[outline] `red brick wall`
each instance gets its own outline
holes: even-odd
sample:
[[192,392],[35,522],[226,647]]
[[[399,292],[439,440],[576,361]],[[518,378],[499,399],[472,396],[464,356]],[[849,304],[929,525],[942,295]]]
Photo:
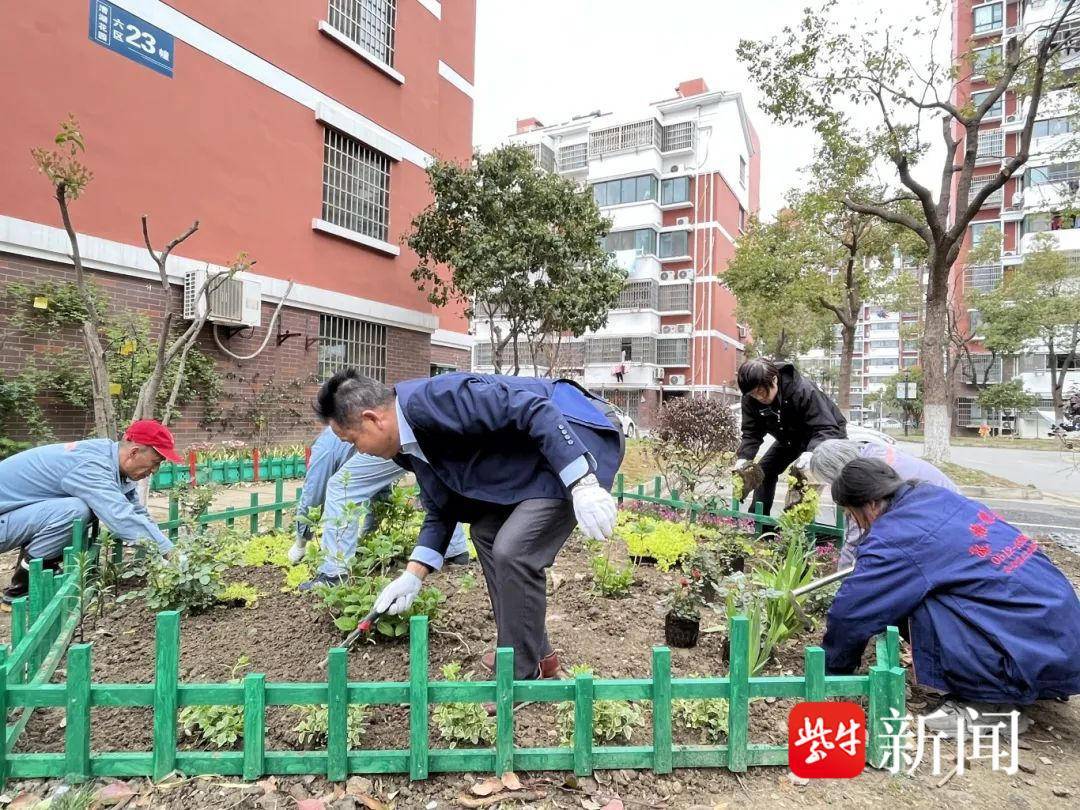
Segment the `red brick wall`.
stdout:
[[455,366],[458,371],[466,371],[471,370],[471,352],[463,349],[456,349],[444,346],[431,345],[431,363],[449,365]]
[[[206,413],[200,400],[183,406],[172,426],[181,446],[191,441],[233,439],[273,444],[309,442],[319,429],[310,406],[317,389],[318,344],[306,345],[306,339],[318,337],[319,313],[285,306],[280,314],[280,332],[302,332],[277,346],[278,324],[264,351],[253,360],[235,361],[217,349],[209,328],[204,329],[195,345],[216,361],[224,394],[217,404],[221,417],[209,425],[203,425]],[[0,371],[7,377],[50,354],[82,343],[77,330],[69,329],[56,333],[13,334],[10,324],[17,305],[6,296],[0,296]],[[92,280],[106,296],[111,310],[142,314],[149,318],[153,335],[162,315],[159,287],[153,282],[114,274],[90,272]],[[428,333],[387,327],[387,383],[429,375],[432,352]],[[57,283],[75,280],[72,267],[0,253],[0,288],[16,281],[31,285],[47,279]],[[49,422],[58,440],[78,439],[92,432],[92,416],[88,411],[42,397]],[[240,333],[226,342],[224,329],[219,331],[227,348],[237,355],[254,353],[265,337],[275,305],[264,303],[262,327]],[[25,424],[3,425],[3,434],[19,439],[26,436]],[[175,307],[180,310],[181,288],[173,285]]]

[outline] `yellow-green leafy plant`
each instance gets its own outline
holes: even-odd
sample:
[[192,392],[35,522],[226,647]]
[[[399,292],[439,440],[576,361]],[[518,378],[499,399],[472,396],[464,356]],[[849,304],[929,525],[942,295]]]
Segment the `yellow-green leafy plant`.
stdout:
[[218,598],[221,603],[243,602],[244,608],[253,608],[260,599],[267,595],[260,591],[254,586],[246,582],[235,582],[227,585]]
[[626,511],[620,513],[618,521],[619,535],[625,539],[629,556],[655,559],[657,567],[666,572],[696,550],[698,544],[697,535],[694,528],[686,524],[671,522]]
[[[433,719],[441,737],[449,742],[451,749],[459,743],[469,743],[474,745],[482,743],[490,745],[494,742],[496,734],[495,719],[488,715],[481,703],[456,702],[437,705],[433,712]],[[462,677],[460,662],[451,662],[441,668],[443,678],[448,681],[457,682],[468,679]]]
[[243,546],[241,557],[242,565],[253,567],[269,565],[282,568],[288,568],[292,565],[288,559],[287,553],[294,539],[288,532],[273,532],[269,533],[251,536]]
[[[185,735],[196,736],[203,742],[217,748],[225,748],[233,745],[242,737],[244,722],[243,705],[196,705],[184,707],[179,714],[179,721]],[[230,683],[239,683],[239,674],[251,663],[246,655],[241,655],[230,670]]]
[[[325,746],[328,732],[328,706],[316,704],[314,705],[298,705],[291,707],[299,717],[298,724],[291,729],[298,734],[298,741],[303,748]],[[362,704],[349,704],[347,711],[347,746],[352,749],[360,746],[364,733],[364,724],[366,717],[366,706]]]
[[590,561],[593,576],[594,590],[602,596],[615,598],[627,595],[634,582],[634,575],[635,567],[632,561],[622,565],[611,559],[612,543],[606,545],[606,553],[593,556]]
[[[618,739],[629,743],[635,729],[644,726],[646,722],[646,713],[644,703],[616,700],[600,700],[593,703],[593,741],[597,744],[603,744]],[[556,703],[556,724],[562,745],[570,745],[573,741],[575,719],[574,714],[575,708],[572,702]],[[584,665],[575,665],[570,667],[571,675],[592,674],[592,669]]]
[[[729,711],[728,701],[722,698],[710,699],[677,699],[672,701],[671,709],[673,724],[678,727],[699,732],[702,744],[718,744],[727,734]],[[690,675],[695,678],[700,676]]]
[[786,536],[792,532],[803,532],[807,526],[813,523],[818,511],[820,500],[820,495],[817,487],[810,485],[794,476],[787,476],[787,482],[789,489],[801,491],[801,498],[798,503],[784,510],[777,523],[780,532]]

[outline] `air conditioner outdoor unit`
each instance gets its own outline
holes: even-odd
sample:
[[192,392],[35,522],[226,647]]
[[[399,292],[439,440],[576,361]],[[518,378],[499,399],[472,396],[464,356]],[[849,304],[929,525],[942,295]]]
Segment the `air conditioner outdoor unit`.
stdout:
[[691,330],[691,324],[679,324],[675,326],[675,331],[678,333],[689,333]]
[[694,277],[694,270],[685,269],[678,271],[678,279],[683,280],[690,279]]
[[202,316],[209,302],[208,321],[227,325],[251,327],[260,326],[262,305],[261,282],[252,279],[225,278],[220,274],[211,274],[208,284],[206,269],[187,271],[184,282],[184,319],[194,320]]
[[689,217],[683,216],[684,217],[679,217],[675,219],[675,224],[680,226],[689,225]]
[[670,334],[674,327],[671,325],[663,325],[661,329],[663,334]]
[[680,386],[686,384],[686,376],[679,374],[673,374],[669,376],[668,381],[670,385],[675,385]]
[[669,281],[674,279],[675,275],[673,271],[662,271],[660,274],[660,281]]
[[1013,193],[1011,200],[1011,206],[1015,208],[1021,207],[1023,205],[1024,195],[1022,191],[1018,191]]

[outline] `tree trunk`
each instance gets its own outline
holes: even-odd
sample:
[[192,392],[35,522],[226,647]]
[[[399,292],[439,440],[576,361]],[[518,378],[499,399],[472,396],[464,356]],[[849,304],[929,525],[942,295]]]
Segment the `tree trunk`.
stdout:
[[1059,369],[1057,360],[1055,334],[1052,328],[1046,340],[1047,345],[1050,369],[1051,396],[1054,413],[1054,424],[1061,424],[1064,420],[1064,406],[1062,392],[1068,369],[1068,363],[1062,363],[1063,368]]
[[949,269],[940,258],[930,274],[931,286],[927,291],[925,328],[921,344],[921,358],[923,369],[924,432],[925,438],[923,457],[930,462],[947,461],[949,457],[951,421],[950,404],[950,386],[946,370],[945,341],[948,330],[948,299],[947,294]]
[[854,321],[850,325],[842,323],[842,346],[838,386],[838,407],[845,417],[850,418],[850,410],[852,361],[855,337],[855,326]]

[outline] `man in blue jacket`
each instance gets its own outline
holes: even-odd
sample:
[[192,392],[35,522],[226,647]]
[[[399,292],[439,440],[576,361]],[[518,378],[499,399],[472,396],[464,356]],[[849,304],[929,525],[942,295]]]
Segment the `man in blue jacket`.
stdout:
[[[296,539],[288,554],[290,561],[296,563],[303,557],[312,529],[305,519],[313,508],[323,507],[321,545],[324,553],[317,576],[299,586],[300,591],[308,591],[319,585],[334,586],[347,576],[348,564],[355,555],[358,539],[372,530],[375,525],[372,503],[389,496],[392,486],[405,475],[405,470],[392,461],[356,451],[354,446],[339,439],[328,426],[322,432],[312,447],[300,501],[297,507]],[[461,565],[470,562],[463,530],[459,523],[455,529],[446,557],[447,563]],[[349,519],[346,508],[349,503],[366,506],[362,526],[357,519]]]
[[[935,485],[906,482],[882,460],[861,458],[846,464],[832,485],[832,497],[864,531],[852,573],[841,586],[828,613],[824,642],[827,670],[832,674],[849,674],[857,668],[868,640],[890,625],[907,627],[917,682],[946,695],[939,709],[926,722],[930,729],[948,734],[967,722],[998,723],[1000,716],[1041,699],[1063,698],[1080,692],[1080,600],[1070,583],[1039,548],[1039,544],[973,500]],[[1017,730],[1023,732],[1031,722],[1021,714]]]
[[[331,377],[319,392],[315,410],[339,437],[352,442],[360,451],[390,459],[415,473],[427,515],[406,571],[384,589],[375,602],[375,609],[395,614],[406,612],[420,590],[423,578],[441,565],[455,522],[469,522],[494,611],[500,647],[514,647],[516,678],[554,677],[560,667],[545,631],[546,606],[545,573],[576,524],[595,540],[612,535],[617,506],[608,491],[623,457],[623,437],[618,417],[608,405],[569,381],[456,373],[404,382],[390,388],[351,369]],[[491,666],[493,653],[484,662]]]
[[151,475],[164,460],[180,461],[171,432],[155,420],[134,421],[120,442],[102,438],[27,449],[0,462],[0,553],[19,548],[21,552],[12,580],[2,599],[7,603],[27,593],[29,559],[42,558],[45,566],[56,570],[60,564],[64,547],[71,541],[73,521],[97,516],[113,534],[125,542],[152,541],[164,554],[172,550],[172,542],[161,532],[137,497],[137,482]]

